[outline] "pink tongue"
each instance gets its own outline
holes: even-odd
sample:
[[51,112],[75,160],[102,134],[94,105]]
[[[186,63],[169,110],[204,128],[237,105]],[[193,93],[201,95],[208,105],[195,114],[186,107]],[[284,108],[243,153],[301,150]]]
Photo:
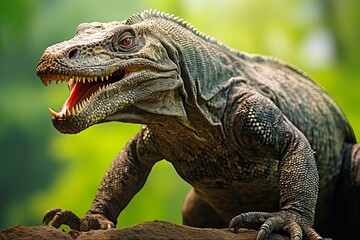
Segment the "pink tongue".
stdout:
[[91,96],[91,94],[99,89],[99,86],[103,85],[103,83],[85,83],[79,82],[75,83],[73,82],[69,82],[70,92],[70,94],[64,105],[66,109],[71,109],[78,103],[82,101]]
[[[64,105],[67,109],[71,109],[72,108],[79,102],[82,97],[91,86],[91,84],[85,84],[81,82],[77,82],[79,83],[69,83],[70,89],[70,94]],[[87,85],[89,86],[86,86]]]

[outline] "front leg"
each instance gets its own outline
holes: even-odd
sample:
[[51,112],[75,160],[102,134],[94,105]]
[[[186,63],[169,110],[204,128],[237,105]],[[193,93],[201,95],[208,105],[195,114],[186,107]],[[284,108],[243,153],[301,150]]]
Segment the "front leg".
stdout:
[[[43,220],[46,225],[51,222],[51,226],[58,227],[63,224],[67,225],[76,230],[87,231],[91,229],[105,229],[115,227],[117,223],[117,218],[120,213],[125,207],[136,193],[141,189],[144,184],[151,169],[155,162],[161,159],[151,150],[151,139],[148,130],[144,129],[139,133],[130,141],[127,144],[116,157],[107,171],[101,183],[91,207],[82,219],[79,218],[70,211],[66,210],[56,209],[49,210],[45,215]],[[147,135],[144,137],[145,131]]]
[[315,159],[310,144],[306,138],[282,113],[273,102],[259,94],[250,90],[244,99],[240,99],[232,121],[231,128],[237,142],[247,151],[254,156],[261,158],[275,159],[279,160],[278,170],[279,182],[280,208],[279,212],[270,213],[266,212],[252,212],[240,214],[231,220],[228,228],[234,228],[236,233],[241,227],[246,227],[252,225],[259,225],[260,229],[257,239],[261,240],[266,238],[274,231],[282,229],[290,233],[292,239],[301,239],[305,236],[310,239],[322,239],[312,228],[314,221],[316,204],[318,195],[319,179]]

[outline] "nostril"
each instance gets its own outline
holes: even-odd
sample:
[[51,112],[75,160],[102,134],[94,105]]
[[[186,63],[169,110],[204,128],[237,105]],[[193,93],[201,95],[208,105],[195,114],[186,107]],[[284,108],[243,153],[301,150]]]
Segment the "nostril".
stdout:
[[68,54],[69,59],[73,60],[74,59],[78,56],[79,52],[79,50],[75,48],[73,49],[71,49]]

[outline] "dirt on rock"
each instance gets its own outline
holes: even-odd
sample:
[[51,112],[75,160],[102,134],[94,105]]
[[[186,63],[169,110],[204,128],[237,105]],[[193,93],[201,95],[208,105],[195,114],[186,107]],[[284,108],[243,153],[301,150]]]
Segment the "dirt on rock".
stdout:
[[[240,229],[240,232],[236,234],[227,229],[195,228],[186,226],[162,221],[152,221],[143,223],[130,227],[126,227],[118,229],[100,230],[94,230],[87,232],[83,232],[71,231],[68,233],[49,226],[35,226],[33,227],[17,226],[4,230],[0,232],[0,240],[71,240],[116,240],[120,239],[125,240],[151,240],[155,239],[160,240],[206,240],[251,240],[256,239],[257,231],[248,229]],[[269,239],[283,240],[287,240],[290,238],[277,234],[272,234]]]

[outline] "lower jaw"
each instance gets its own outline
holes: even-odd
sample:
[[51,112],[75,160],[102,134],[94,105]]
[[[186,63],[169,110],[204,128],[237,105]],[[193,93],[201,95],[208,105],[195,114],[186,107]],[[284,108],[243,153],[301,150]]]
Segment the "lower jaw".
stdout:
[[74,117],[62,119],[58,119],[54,117],[52,119],[53,126],[60,132],[62,133],[69,134],[75,134],[80,132],[94,124],[92,124],[88,125],[78,119],[77,118],[75,115]]

